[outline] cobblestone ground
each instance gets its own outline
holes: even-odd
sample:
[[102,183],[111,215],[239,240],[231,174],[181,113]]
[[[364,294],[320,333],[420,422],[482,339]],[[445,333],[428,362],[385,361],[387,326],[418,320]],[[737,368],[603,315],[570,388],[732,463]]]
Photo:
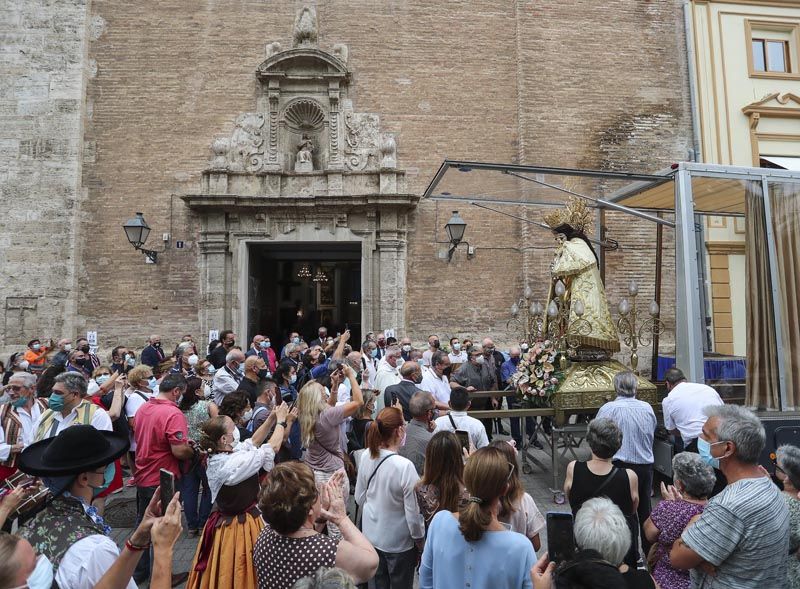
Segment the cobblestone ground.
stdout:
[[[543,514],[549,511],[569,511],[569,506],[565,504],[557,505],[554,501],[554,494],[551,489],[553,480],[550,468],[551,458],[549,452],[535,449],[531,446],[530,453],[548,468],[544,471],[535,464],[531,464],[532,470],[531,474],[525,474],[520,463],[520,469],[527,492],[531,494],[539,509]],[[184,533],[177,543],[175,550],[173,572],[189,571],[199,538],[190,538]],[[114,495],[107,505],[107,513],[113,513],[115,502],[120,509],[126,503],[135,497],[135,489],[126,487],[122,492]],[[566,464],[575,457],[570,451],[561,448],[556,451],[559,458],[559,486],[563,485],[563,475]],[[128,527],[113,528],[112,538],[121,546],[134,529]],[[580,447],[572,449],[582,461],[589,458],[589,450],[584,442]],[[546,532],[542,532],[542,550],[546,550],[547,544]],[[140,588],[147,587],[147,583],[143,583]],[[510,429],[506,420],[505,429]],[[506,436],[496,436],[496,438],[502,439]],[[566,457],[560,456],[566,451]],[[184,529],[186,524],[184,519]]]

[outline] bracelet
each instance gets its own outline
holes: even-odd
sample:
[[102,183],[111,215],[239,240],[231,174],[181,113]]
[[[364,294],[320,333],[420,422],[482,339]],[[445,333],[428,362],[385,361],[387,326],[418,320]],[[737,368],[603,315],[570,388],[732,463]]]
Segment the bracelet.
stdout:
[[280,426],[284,428],[284,430],[287,426],[287,421],[277,422],[277,426]]
[[125,547],[130,551],[134,552],[138,552],[143,551],[150,548],[151,544],[149,541],[146,545],[141,546],[133,544],[128,538],[125,543]]

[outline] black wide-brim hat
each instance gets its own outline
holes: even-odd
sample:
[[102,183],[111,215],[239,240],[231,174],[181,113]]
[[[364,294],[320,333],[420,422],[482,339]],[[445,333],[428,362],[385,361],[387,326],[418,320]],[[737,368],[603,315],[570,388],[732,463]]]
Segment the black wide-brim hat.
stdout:
[[77,475],[107,465],[123,455],[129,449],[129,441],[127,436],[107,431],[100,431],[90,425],[73,425],[62,431],[57,436],[34,443],[22,451],[18,460],[18,469],[25,473],[38,476],[58,476]]

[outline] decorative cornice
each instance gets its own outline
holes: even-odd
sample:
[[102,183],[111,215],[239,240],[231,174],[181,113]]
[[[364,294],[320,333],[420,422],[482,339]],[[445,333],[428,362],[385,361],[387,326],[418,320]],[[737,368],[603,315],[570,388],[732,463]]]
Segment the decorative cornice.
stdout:
[[706,242],[706,247],[708,255],[729,255],[744,254],[746,245],[744,241],[721,241],[717,242]]
[[[800,97],[792,93],[786,93],[782,94],[777,92],[768,95],[758,101],[749,104],[742,108],[742,112],[747,115],[758,114],[766,116],[800,117]],[[769,103],[775,101],[781,106],[768,106]]]
[[237,195],[233,194],[187,194],[180,197],[190,209],[203,212],[220,211],[271,211],[283,209],[317,209],[325,211],[349,212],[360,209],[380,209],[391,208],[401,210],[410,210],[416,207],[420,198],[417,194],[387,194],[371,193],[359,195],[281,196],[277,197]]

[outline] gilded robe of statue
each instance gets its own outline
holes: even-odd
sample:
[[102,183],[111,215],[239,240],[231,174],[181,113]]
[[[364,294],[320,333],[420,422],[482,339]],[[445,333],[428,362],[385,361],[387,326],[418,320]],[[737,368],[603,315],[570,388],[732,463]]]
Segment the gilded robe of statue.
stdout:
[[[561,243],[556,251],[551,268],[553,283],[560,279],[566,287],[565,301],[570,310],[569,319],[570,324],[578,318],[574,310],[574,302],[579,299],[583,302],[584,310],[582,318],[591,323],[591,334],[577,336],[581,348],[599,348],[613,353],[620,350],[618,332],[610,314],[604,288],[594,253],[583,239],[576,238],[566,241],[562,238]],[[550,301],[555,296],[551,284]]]

